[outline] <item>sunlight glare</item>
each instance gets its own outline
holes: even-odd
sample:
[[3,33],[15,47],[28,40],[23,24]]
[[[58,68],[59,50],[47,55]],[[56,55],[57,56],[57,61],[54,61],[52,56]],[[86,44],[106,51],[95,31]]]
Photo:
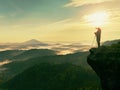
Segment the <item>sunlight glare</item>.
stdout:
[[85,16],[85,18],[92,26],[99,27],[103,25],[107,22],[109,15],[107,12],[96,12],[96,13]]

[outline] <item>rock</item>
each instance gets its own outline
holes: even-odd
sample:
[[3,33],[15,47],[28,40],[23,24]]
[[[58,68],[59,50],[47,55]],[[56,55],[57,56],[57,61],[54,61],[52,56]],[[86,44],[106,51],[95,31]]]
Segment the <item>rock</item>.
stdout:
[[99,77],[101,81],[102,89],[103,90],[120,90],[120,41],[119,43],[111,45],[112,46],[102,46],[99,48],[94,48],[90,49],[90,54],[87,58],[87,61],[88,63],[93,69]]

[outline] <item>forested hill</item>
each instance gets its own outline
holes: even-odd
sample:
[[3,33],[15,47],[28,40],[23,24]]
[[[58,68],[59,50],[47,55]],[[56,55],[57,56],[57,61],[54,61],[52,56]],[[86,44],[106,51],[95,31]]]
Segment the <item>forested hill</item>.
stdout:
[[[20,74],[16,76],[12,79],[3,84],[2,87],[3,89],[20,90],[32,90],[36,89],[41,90],[78,90],[80,88],[87,88],[91,87],[94,88],[99,87],[99,81],[95,80],[99,78],[93,73],[94,72],[88,71],[80,66],[75,65],[71,64],[51,64],[41,63],[43,64],[36,65],[26,70]],[[94,90],[93,88],[92,90]]]

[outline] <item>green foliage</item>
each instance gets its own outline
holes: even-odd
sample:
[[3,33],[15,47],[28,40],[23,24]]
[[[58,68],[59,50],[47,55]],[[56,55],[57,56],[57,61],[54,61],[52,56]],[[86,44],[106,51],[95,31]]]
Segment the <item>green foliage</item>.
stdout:
[[85,69],[80,66],[75,65],[67,63],[65,64],[54,64],[42,63],[38,65],[36,65],[26,70],[22,73],[18,75],[12,79],[2,85],[3,89],[9,89],[14,90],[12,89],[19,90],[27,89],[34,90],[32,89],[47,90],[76,90],[83,87],[99,87],[99,82],[96,80],[98,79],[95,74],[91,71]]
[[26,60],[32,58],[46,56],[55,55],[57,53],[55,51],[47,49],[30,49],[32,50],[27,50],[24,52],[20,54],[15,56],[16,57],[14,57],[10,59],[17,60],[21,60],[19,61],[23,60]]
[[118,49],[120,50],[120,42],[119,42],[116,44],[111,45],[111,48]]
[[7,59],[13,58],[13,57],[18,55],[24,52],[24,50],[7,50],[5,51],[1,51],[0,54],[0,59],[1,61]]
[[[86,58],[88,54],[88,52],[81,52],[72,54],[64,55],[55,55],[55,52],[51,50],[45,49],[44,50],[40,49],[34,49],[30,50],[26,50],[21,53],[15,55],[11,57],[6,57],[9,58],[12,60],[16,60],[15,61],[8,64],[2,66],[2,68],[7,68],[7,71],[5,71],[5,78],[7,78],[9,80],[6,82],[3,80],[1,83],[5,82],[2,86],[5,90],[7,88],[13,90],[13,89],[18,90],[18,89],[22,90],[25,88],[34,90],[35,87],[35,89],[46,90],[73,90],[78,89],[84,87],[97,87],[101,84],[99,84],[99,79],[89,66],[86,61]],[[48,63],[49,64],[44,64],[44,63]],[[69,63],[71,63],[72,64],[67,64]],[[65,62],[66,64],[64,64]],[[17,54],[17,51],[16,52]],[[37,66],[34,66],[35,65]]]
[[[12,77],[19,73],[24,71],[26,69],[36,64],[43,63],[52,63],[56,64],[65,63],[70,63],[78,65],[80,65],[85,68],[90,69],[91,69],[87,63],[86,58],[88,54],[88,52],[81,52],[72,54],[64,55],[56,55],[46,56],[40,57],[42,56],[37,56],[34,58],[33,58],[26,60],[21,60],[12,62],[3,66],[4,68],[8,68],[7,72],[6,72],[8,77]],[[30,55],[32,54],[28,55],[28,57],[26,55],[26,58],[30,58],[29,56],[32,56]]]

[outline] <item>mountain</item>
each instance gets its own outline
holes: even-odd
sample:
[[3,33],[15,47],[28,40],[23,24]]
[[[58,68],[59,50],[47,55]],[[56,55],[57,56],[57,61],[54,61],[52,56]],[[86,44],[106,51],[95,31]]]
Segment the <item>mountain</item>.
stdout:
[[[35,64],[36,63],[32,63],[34,62],[38,63],[39,62],[32,60],[34,61],[26,61],[30,59],[40,57],[38,58],[45,56],[51,56],[56,55],[56,52],[52,50],[44,49],[32,49],[30,50],[11,50],[0,52],[0,56],[1,60],[0,65],[0,72],[5,74],[4,75],[5,80],[7,80],[7,79],[12,77],[26,69],[31,66]],[[6,63],[9,62],[11,63]]]
[[49,44],[38,41],[38,40],[33,39],[22,43],[6,43],[0,44],[0,49],[1,51],[6,50],[27,50],[25,49],[29,50],[28,49],[38,48],[46,46],[50,45]]
[[97,74],[100,77],[101,81],[102,89],[105,90],[120,90],[120,40],[117,42],[119,43],[113,44],[110,46],[102,46],[99,48],[94,48],[90,49],[90,54],[87,59],[87,60],[89,64]]
[[[93,73],[95,72],[88,71],[83,68],[80,66],[75,65],[66,63],[67,64],[51,64],[43,63],[34,66],[28,69],[16,76],[12,79],[8,81],[1,86],[3,88],[1,89],[16,90],[48,90],[78,90],[80,88],[87,88],[92,87],[91,88],[99,87],[99,81],[97,81],[98,77]],[[91,90],[95,90],[97,89],[93,89]],[[87,90],[89,89],[85,89]]]
[[39,45],[44,46],[48,45],[48,44],[40,42],[40,41],[33,39],[30,40],[22,43],[20,44],[23,45]]
[[0,61],[3,61],[14,57],[15,56],[16,56],[24,52],[24,50],[8,50],[4,51],[1,51],[0,54]]
[[116,39],[118,40],[113,40],[104,42],[103,45],[106,46],[112,46],[110,45],[115,44],[119,42],[120,40],[120,39]]
[[11,60],[15,60],[20,61],[27,60],[31,58],[37,57],[48,56],[52,55],[56,55],[56,52],[52,50],[46,49],[29,49],[31,50],[27,50],[20,54],[15,56],[16,57],[11,58]]
[[[2,73],[0,74],[3,76],[0,76],[0,82],[3,83],[3,87],[12,88],[11,90],[13,90],[14,87],[17,88],[16,90],[20,87],[24,86],[24,85],[28,88],[29,85],[30,87],[31,88],[45,85],[45,88],[43,87],[41,87],[42,89],[43,90],[48,90],[47,85],[49,85],[50,90],[55,90],[53,86],[53,85],[57,84],[56,87],[57,88],[61,89],[60,90],[64,90],[63,88],[65,87],[65,90],[69,90],[73,90],[79,87],[79,88],[88,87],[99,87],[99,79],[91,68],[87,63],[86,57],[88,56],[89,52],[80,52],[71,54],[63,55],[58,55],[54,54],[57,52],[51,50],[45,49],[33,49],[29,50],[23,50],[23,52],[16,55],[17,56],[8,57],[12,62],[1,66],[1,68],[5,69],[6,70]],[[67,85],[68,81],[71,84]],[[35,69],[37,66],[37,68],[34,72],[34,67]],[[42,71],[43,72],[35,71],[38,70]],[[48,80],[47,81],[47,76],[50,79]],[[74,85],[73,87],[69,87],[72,85]],[[54,71],[55,75],[52,74]],[[54,79],[51,81],[52,77]],[[64,84],[68,86],[66,86],[62,85]],[[73,67],[74,67],[74,69],[70,68]],[[29,77],[29,74],[30,75],[32,76]],[[42,76],[46,76],[42,78]],[[20,81],[18,80],[22,80],[23,81]],[[31,82],[31,84],[28,83]],[[43,64],[46,63],[48,64]],[[45,71],[48,70],[50,71]],[[60,84],[59,82],[60,79]],[[37,85],[39,86],[35,86],[36,85]],[[77,85],[79,86],[74,86]],[[68,73],[67,71],[68,69]],[[93,88],[92,90],[94,90]],[[77,69],[78,68],[80,69]],[[81,71],[78,71],[79,70]],[[71,74],[68,74],[69,73]],[[38,76],[35,76],[36,75]],[[28,76],[28,79],[27,77]],[[66,83],[63,83],[64,82]],[[45,84],[46,83],[48,84]],[[74,83],[76,84],[73,84]],[[12,85],[13,84],[15,85]],[[61,88],[60,87],[61,85]]]
[[22,60],[20,61],[25,60],[26,60],[31,58],[44,56],[55,55],[56,55],[56,51],[51,50],[47,49],[32,49],[28,50],[11,50],[1,51],[0,54],[0,61],[9,60],[13,60],[11,61],[16,60]]
[[[13,62],[3,65],[2,68],[7,68],[7,71],[5,72],[6,78],[8,77],[12,77],[18,74],[28,68],[34,65],[42,63],[48,63],[55,64],[70,63],[77,65],[79,65],[84,68],[90,70],[92,69],[90,67],[87,63],[87,62],[86,58],[88,54],[88,52],[79,52],[77,53],[65,55],[56,55],[46,56],[40,57],[42,56],[37,56],[33,58],[31,58],[27,60],[17,60]],[[22,58],[21,56],[20,54],[20,58]],[[30,56],[29,53],[28,55]]]

